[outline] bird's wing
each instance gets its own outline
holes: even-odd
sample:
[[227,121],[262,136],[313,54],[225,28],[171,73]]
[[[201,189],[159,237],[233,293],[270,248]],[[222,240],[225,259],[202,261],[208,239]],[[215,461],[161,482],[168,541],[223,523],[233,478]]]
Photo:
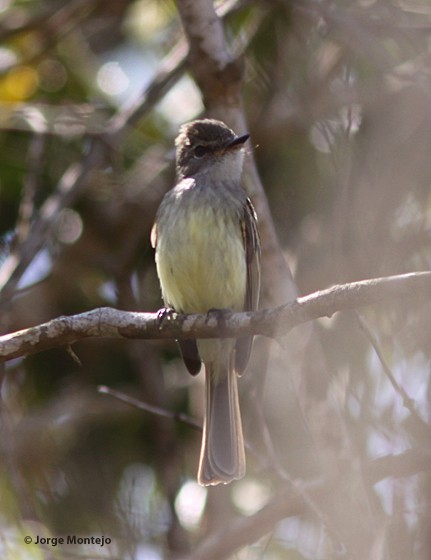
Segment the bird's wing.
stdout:
[[[257,225],[257,217],[253,206],[249,198],[246,198],[246,202],[241,222],[241,227],[245,252],[247,271],[247,278],[246,295],[244,305],[244,311],[253,311],[257,310],[259,298],[260,286],[260,257],[261,253],[260,246],[260,240]],[[236,353],[235,368],[238,374],[242,374],[246,367],[250,355],[253,338],[253,336],[238,338],[236,349]]]

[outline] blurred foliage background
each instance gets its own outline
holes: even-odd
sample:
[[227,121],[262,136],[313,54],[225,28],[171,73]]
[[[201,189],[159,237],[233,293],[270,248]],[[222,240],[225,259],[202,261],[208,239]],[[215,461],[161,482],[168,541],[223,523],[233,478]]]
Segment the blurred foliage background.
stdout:
[[[310,482],[336,474],[338,488],[323,502],[273,524],[269,535],[240,550],[237,559],[430,558],[430,472],[416,459],[430,447],[430,304],[408,302],[366,310],[359,316],[343,312],[276,346],[257,339],[249,371],[240,384],[248,458],[247,478],[225,488],[203,489],[195,484],[201,434],[187,424],[138,410],[98,391],[101,384],[167,410],[202,418],[203,381],[188,376],[173,342],[90,340],[73,345],[73,353],[61,348],[1,365],[0,447],[0,550],[2,558],[109,558],[152,559],[185,556],[238,517],[255,515],[287,486],[286,477]],[[0,0],[0,298],[2,334],[100,306],[156,311],[162,304],[148,235],[161,197],[174,182],[173,141],[180,124],[203,114],[202,100],[192,78],[181,65],[169,84],[158,91],[136,120],[112,135],[109,126],[155,80],[167,57],[171,61],[184,39],[174,1],[162,0]],[[252,0],[232,2],[224,19],[226,37],[234,50],[245,50],[244,104],[255,156],[282,247],[302,295],[333,284],[430,268],[431,203],[431,6],[427,0]],[[23,545],[23,536],[104,535],[113,541],[104,547]],[[396,462],[393,471],[375,483],[367,475],[367,466],[380,457],[412,457],[403,471]],[[406,408],[401,392],[387,378],[388,369],[415,404]]]

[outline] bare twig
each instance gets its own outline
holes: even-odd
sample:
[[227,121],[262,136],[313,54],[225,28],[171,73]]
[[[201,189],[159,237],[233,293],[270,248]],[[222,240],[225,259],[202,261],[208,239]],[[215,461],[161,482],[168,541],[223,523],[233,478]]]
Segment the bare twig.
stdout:
[[195,429],[202,431],[202,424],[198,421],[184,413],[175,413],[160,407],[148,404],[140,400],[136,399],[118,391],[105,386],[99,386],[98,389],[99,393],[108,395],[131,406],[152,414],[179,421],[186,424]]
[[281,337],[300,324],[322,317],[328,317],[339,311],[388,302],[395,304],[401,300],[422,298],[427,300],[431,295],[431,272],[417,272],[408,274],[361,281],[343,285],[339,285],[299,298],[283,306],[254,313],[234,313],[223,317],[223,325],[219,324],[215,314],[173,315],[162,321],[158,313],[132,312],[122,311],[111,308],[99,308],[77,315],[60,317],[43,324],[0,337],[0,361],[36,353],[50,348],[70,345],[81,339],[91,337],[103,337],[153,339],[166,339],[211,338],[219,336],[241,336],[252,333],[273,337]]

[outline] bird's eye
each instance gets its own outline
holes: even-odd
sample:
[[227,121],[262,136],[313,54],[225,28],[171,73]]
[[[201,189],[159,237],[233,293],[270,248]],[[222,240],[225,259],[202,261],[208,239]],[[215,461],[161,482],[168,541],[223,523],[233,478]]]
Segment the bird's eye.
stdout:
[[209,148],[207,146],[199,145],[194,148],[194,156],[197,158],[201,158],[206,154],[209,152]]

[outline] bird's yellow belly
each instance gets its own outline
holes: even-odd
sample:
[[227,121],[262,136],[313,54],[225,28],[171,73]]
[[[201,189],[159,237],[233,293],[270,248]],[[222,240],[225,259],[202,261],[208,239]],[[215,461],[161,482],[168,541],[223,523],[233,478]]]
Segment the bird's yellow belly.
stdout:
[[217,214],[211,206],[181,215],[180,211],[174,218],[175,223],[167,231],[162,232],[158,240],[156,259],[159,277],[161,282],[164,301],[178,311],[188,313],[204,313],[213,308],[227,308],[235,310],[242,310],[244,306],[246,287],[246,268],[245,253],[239,221],[233,217],[220,212]]

